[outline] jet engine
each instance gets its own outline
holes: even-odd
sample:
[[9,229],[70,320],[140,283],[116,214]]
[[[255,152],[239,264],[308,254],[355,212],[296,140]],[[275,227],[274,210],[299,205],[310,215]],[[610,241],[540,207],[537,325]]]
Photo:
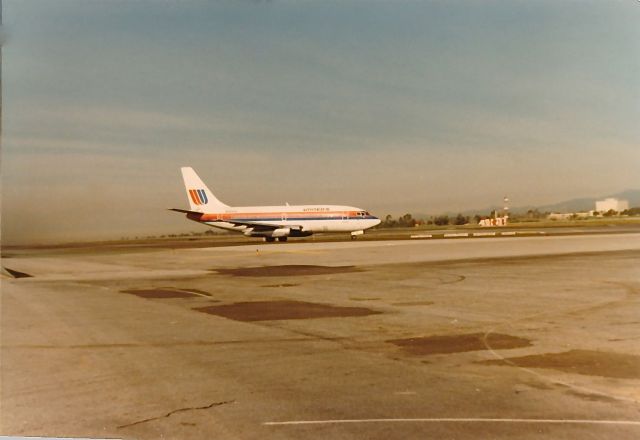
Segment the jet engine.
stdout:
[[291,228],[279,228],[272,231],[271,237],[288,237],[291,233]]

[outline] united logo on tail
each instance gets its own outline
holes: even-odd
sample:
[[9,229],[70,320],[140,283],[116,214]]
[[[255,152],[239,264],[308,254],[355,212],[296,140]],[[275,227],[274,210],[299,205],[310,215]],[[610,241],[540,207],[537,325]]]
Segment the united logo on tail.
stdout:
[[193,202],[197,205],[207,204],[208,200],[205,191],[202,189],[189,189],[188,191]]

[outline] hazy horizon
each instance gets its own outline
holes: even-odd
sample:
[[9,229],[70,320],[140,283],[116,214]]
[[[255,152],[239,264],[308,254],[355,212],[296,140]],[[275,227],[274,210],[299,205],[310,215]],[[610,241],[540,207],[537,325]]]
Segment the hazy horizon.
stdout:
[[514,206],[544,205],[580,197],[598,197],[640,187],[637,170],[640,163],[640,35],[638,2],[524,2],[258,1],[178,2],[3,1],[4,41],[3,50],[2,243],[55,242],[155,235],[206,229],[165,208],[187,206],[179,168],[192,165],[220,200],[232,205],[320,203],[356,205],[383,217],[387,214],[455,212],[498,205],[506,193]]

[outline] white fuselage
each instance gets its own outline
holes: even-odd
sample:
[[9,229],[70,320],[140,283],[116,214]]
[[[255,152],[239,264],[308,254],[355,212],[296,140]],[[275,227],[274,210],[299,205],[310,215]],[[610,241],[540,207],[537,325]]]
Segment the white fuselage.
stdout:
[[[328,232],[348,232],[361,231],[373,227],[380,223],[379,219],[365,211],[356,207],[331,205],[286,205],[282,206],[230,207],[215,213],[204,213],[198,218],[191,219],[218,228],[242,232],[248,235],[260,235],[260,227],[266,225],[276,226],[280,229],[288,228],[301,233]],[[242,221],[247,224],[237,224]]]
[[352,206],[322,205],[300,205],[233,207],[221,202],[210,190],[191,167],[182,167],[181,170],[185,186],[186,195],[191,209],[170,208],[174,211],[185,213],[188,219],[210,226],[227,230],[240,232],[248,236],[262,237],[267,241],[286,241],[287,237],[301,237],[308,236],[316,232],[351,232],[352,238],[362,234],[364,230],[380,224],[380,220],[366,211]]

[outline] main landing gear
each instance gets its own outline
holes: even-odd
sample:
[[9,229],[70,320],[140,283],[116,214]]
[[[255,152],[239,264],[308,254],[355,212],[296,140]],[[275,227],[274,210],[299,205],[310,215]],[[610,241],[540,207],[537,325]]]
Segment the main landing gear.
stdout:
[[[264,237],[264,240],[267,242],[274,242],[276,241],[276,237]],[[277,240],[280,242],[286,242],[288,237],[277,237]]]

